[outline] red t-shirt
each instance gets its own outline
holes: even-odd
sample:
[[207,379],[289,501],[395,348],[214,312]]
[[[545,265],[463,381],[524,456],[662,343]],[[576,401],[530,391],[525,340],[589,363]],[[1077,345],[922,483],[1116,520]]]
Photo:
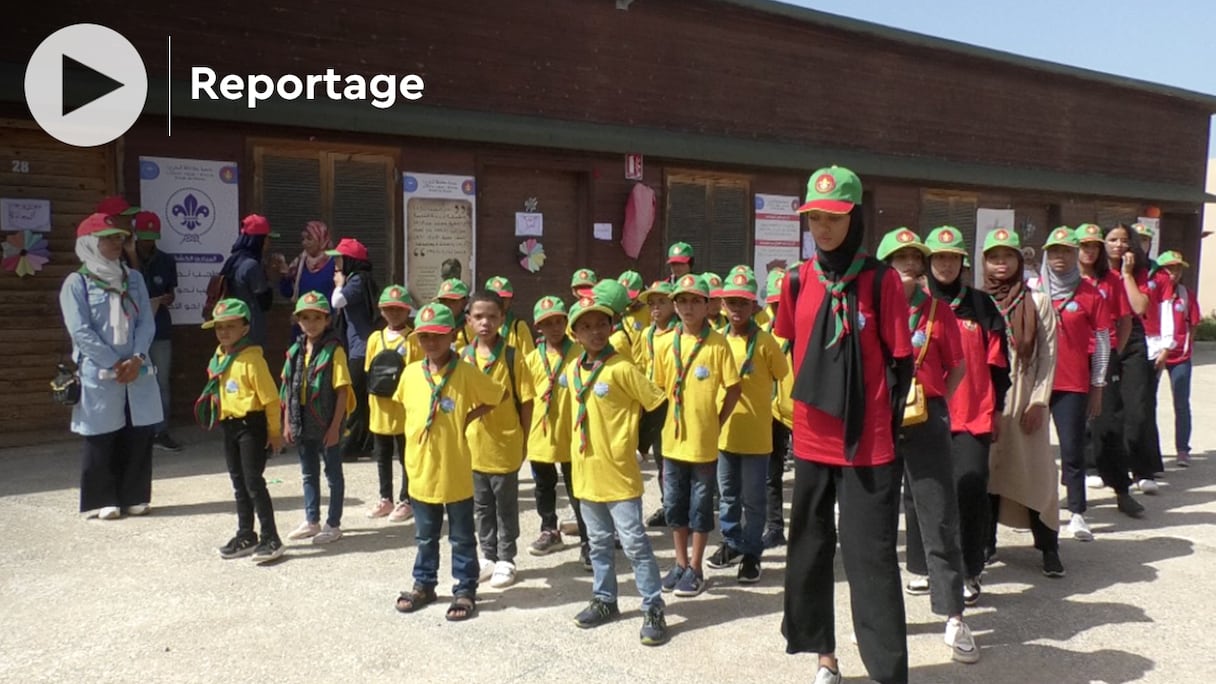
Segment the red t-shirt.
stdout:
[[[864,422],[858,449],[851,463],[845,459],[844,422],[803,402],[794,400],[793,450],[798,458],[836,466],[876,466],[892,462],[895,456],[891,426],[891,410],[885,363],[879,333],[895,358],[908,358],[912,353],[908,323],[908,307],[899,276],[894,270],[887,270],[881,289],[882,320],[876,326],[873,300],[875,270],[871,269],[859,275],[856,284],[860,330],[853,330],[851,334],[860,334],[865,400]],[[779,309],[774,331],[782,338],[796,340],[793,346],[793,373],[798,373],[821,304],[827,292],[815,273],[813,260],[803,264],[799,270],[800,292],[794,306],[782,305]],[[783,285],[782,302],[791,302],[789,291],[790,278]]]
[[1105,302],[1098,290],[1089,281],[1081,279],[1072,298],[1053,300],[1052,306],[1057,316],[1057,354],[1053,390],[1061,392],[1088,393],[1090,388],[1090,357],[1096,349],[1095,331],[1103,330],[1109,323],[1109,316],[1106,312]]
[[956,318],[959,331],[960,344],[967,369],[963,379],[949,403],[952,433],[966,432],[978,436],[992,433],[995,414],[995,389],[989,367],[1007,368],[1008,362],[1002,344],[1001,333],[988,332],[974,320],[964,320]]
[[1108,327],[1111,336],[1112,346],[1116,343],[1117,327],[1118,321],[1124,317],[1133,314],[1122,279],[1117,271],[1109,270],[1101,279],[1083,278],[1088,282],[1096,287],[1100,295],[1105,301],[1105,310],[1108,320]]
[[[933,326],[926,351],[917,371],[916,378],[923,387],[927,398],[944,398],[946,394],[946,378],[949,372],[963,360],[963,356],[957,320],[947,302],[938,302],[934,315]],[[919,308],[922,313],[917,329],[912,334],[913,360],[920,359],[923,346],[929,333],[928,326],[933,300],[931,296],[921,303]],[[915,313],[910,310],[910,315]]]
[[1173,365],[1189,360],[1192,356],[1192,328],[1200,323],[1200,315],[1198,303],[1193,292],[1180,285],[1175,287],[1171,300],[1171,308],[1174,320],[1174,347],[1167,356],[1167,364]]
[[1159,336],[1161,332],[1161,303],[1173,295],[1173,288],[1168,275],[1165,271],[1161,271],[1151,276],[1142,271],[1136,278],[1138,289],[1147,296],[1149,301],[1147,309],[1141,317],[1146,335],[1152,337]]

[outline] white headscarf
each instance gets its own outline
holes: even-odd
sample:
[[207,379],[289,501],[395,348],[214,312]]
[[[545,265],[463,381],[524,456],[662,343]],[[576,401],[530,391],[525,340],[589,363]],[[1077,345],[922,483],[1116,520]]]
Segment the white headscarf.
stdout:
[[99,250],[99,238],[93,235],[77,237],[75,248],[77,256],[92,276],[105,283],[109,306],[109,320],[113,333],[112,344],[117,345],[125,345],[129,339],[130,329],[130,315],[124,310],[123,301],[127,283],[127,272],[120,259],[111,260],[102,256]]

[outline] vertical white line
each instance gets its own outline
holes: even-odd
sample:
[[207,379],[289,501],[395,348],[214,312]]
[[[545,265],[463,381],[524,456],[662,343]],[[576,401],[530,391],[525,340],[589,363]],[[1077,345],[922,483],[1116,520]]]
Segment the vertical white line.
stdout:
[[171,82],[172,84],[171,73],[172,68],[171,59],[171,35],[168,36],[167,68],[166,76],[168,106],[167,115],[168,137],[171,137],[172,123],[171,124],[172,110],[172,97]]

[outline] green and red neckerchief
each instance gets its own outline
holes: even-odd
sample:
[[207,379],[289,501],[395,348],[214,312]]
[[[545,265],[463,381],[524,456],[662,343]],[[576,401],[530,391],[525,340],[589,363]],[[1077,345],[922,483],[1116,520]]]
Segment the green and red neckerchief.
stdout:
[[951,310],[957,309],[969,292],[969,288],[964,284],[960,285],[959,293],[950,301]]
[[511,312],[507,312],[505,318],[504,323],[500,327],[499,332],[500,338],[507,339],[514,330],[514,326],[518,319]]
[[551,364],[548,354],[548,346],[547,339],[543,339],[538,343],[537,348],[548,383],[545,391],[540,397],[540,401],[544,408],[542,422],[543,434],[548,435],[549,422],[553,406],[551,399],[555,389],[558,385],[558,379],[565,367],[567,356],[574,343],[568,338],[563,338],[560,350],[559,362],[555,365]]
[[130,304],[131,317],[138,316],[139,308],[129,292],[129,270],[126,266],[122,266],[123,279],[120,287],[116,288],[111,286],[104,280],[91,272],[87,267],[83,265],[76,271],[100,289],[110,294],[117,294],[125,312]]
[[449,361],[442,370],[440,380],[436,382],[430,368],[431,362],[425,358],[421,364],[424,377],[427,382],[431,392],[428,412],[423,431],[419,438],[419,444],[424,444],[429,437],[429,433],[442,401],[442,394],[454,372],[460,359],[456,354],[451,354]]
[[465,347],[462,353],[464,360],[470,363],[475,367],[480,368],[482,372],[488,375],[492,373],[495,365],[502,355],[506,345],[506,337],[500,334],[498,342],[491,348],[490,355],[487,359],[485,367],[482,369],[477,360],[476,350],[480,344],[480,338],[476,338]]
[[294,381],[297,359],[302,363],[302,370],[307,374],[303,384],[305,401],[311,403],[319,396],[326,378],[326,371],[331,367],[336,350],[339,346],[339,340],[329,331],[324,335],[314,342],[312,352],[305,361],[302,355],[307,355],[308,340],[302,337],[292,344],[287,353],[280,380],[280,399],[284,407],[289,406],[291,401],[300,401],[297,397],[292,396]]
[[[647,331],[647,348],[649,353],[649,357],[653,360],[655,353],[654,341],[655,336],[658,331],[658,322],[653,322],[649,327]],[[674,316],[668,320],[667,326],[662,329],[665,333],[672,329],[675,324],[676,319]]]
[[817,257],[812,261],[813,268],[820,283],[825,287],[827,295],[831,298],[831,313],[835,319],[835,332],[831,340],[827,343],[825,348],[830,348],[850,332],[848,301],[846,295],[848,286],[859,276],[869,256],[868,252],[860,248],[855,254],[849,266],[840,278],[834,281],[829,279],[824,273]]
[[[739,368],[740,376],[745,377],[750,374],[754,369],[754,357],[759,331],[759,327],[754,320],[749,319],[747,329],[747,339],[744,359]],[[732,329],[731,334],[734,334]]]
[[[594,358],[590,358],[585,350],[574,367],[573,386],[577,407],[575,422],[575,428],[579,430],[579,453],[585,453],[588,437],[586,407],[587,391],[593,387],[600,373],[615,353],[613,347],[609,344]],[[590,373],[585,382],[582,377],[583,367],[590,364]]]
[[675,337],[673,341],[675,372],[675,384],[673,391],[675,430],[676,439],[680,438],[680,429],[683,419],[684,387],[687,374],[713,328],[708,321],[704,321],[701,329],[696,336],[696,341],[686,363],[682,357],[682,337],[685,332],[683,322],[679,323],[673,333]]
[[194,404],[195,417],[198,424],[205,429],[209,430],[213,428],[221,413],[221,396],[220,379],[230,368],[235,358],[247,348],[254,345],[248,335],[239,340],[232,348],[226,351],[219,347],[209,362],[207,371],[208,379],[202,392]]
[[923,304],[928,300],[929,296],[921,287],[917,286],[915,289],[909,302],[909,331],[913,333],[917,331],[924,314],[924,309]]
[[1065,308],[1076,298],[1076,288],[1074,288],[1072,292],[1065,297],[1053,298],[1052,302],[1058,317],[1062,318]]

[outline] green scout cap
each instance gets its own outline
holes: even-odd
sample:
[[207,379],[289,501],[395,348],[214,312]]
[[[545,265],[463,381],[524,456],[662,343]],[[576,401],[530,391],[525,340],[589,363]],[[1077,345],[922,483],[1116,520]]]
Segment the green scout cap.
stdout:
[[674,285],[666,280],[660,280],[652,283],[650,287],[643,291],[639,296],[639,300],[644,304],[649,304],[649,300],[651,296],[656,295],[671,297],[674,291]]
[[297,315],[305,311],[313,311],[329,315],[332,313],[330,303],[323,293],[316,291],[311,291],[303,294],[297,300],[293,313]]
[[906,248],[910,248],[920,252],[923,256],[927,256],[931,253],[929,248],[921,241],[918,235],[907,227],[899,227],[887,233],[881,240],[877,253],[878,258],[885,261],[895,253]]
[[487,280],[485,284],[485,289],[495,293],[504,298],[513,298],[514,294],[513,287],[508,278],[497,276]]
[[1185,261],[1179,252],[1173,250],[1169,250],[1159,255],[1156,261],[1158,267],[1164,267],[1174,265],[1180,265],[1185,268],[1189,268],[1189,264]]
[[453,278],[444,281],[441,285],[435,299],[441,299],[454,300],[465,299],[469,297],[469,288],[461,279]]
[[451,332],[455,327],[455,319],[450,309],[443,305],[432,303],[424,306],[420,309],[415,320],[416,324],[415,333],[426,333],[445,334]]
[[620,274],[617,281],[627,289],[630,299],[636,299],[644,288],[644,282],[641,275],[635,271],[629,270]]
[[768,273],[766,285],[766,303],[779,302],[784,283],[786,272],[779,269],[775,269]]
[[1091,223],[1082,223],[1075,230],[1075,235],[1079,243],[1083,244],[1089,242],[1103,242],[1104,238],[1102,230],[1098,225]]
[[1075,232],[1067,226],[1059,226],[1051,232],[1044,246],[1044,249],[1054,246],[1063,246],[1073,248],[1078,248],[1079,244]]
[[687,242],[676,242],[669,247],[667,264],[676,263],[689,263],[693,257],[693,248]]
[[1132,224],[1131,228],[1141,237],[1150,238],[1154,237],[1154,232],[1152,228],[1145,224],[1140,222]]
[[755,277],[746,273],[740,272],[729,276],[719,290],[721,297],[733,297],[756,300],[758,287]]
[[609,306],[616,315],[621,315],[627,310],[630,303],[630,298],[625,287],[615,280],[605,280],[598,281],[592,289],[592,294],[596,300]]
[[571,284],[571,289],[580,288],[588,288],[592,287],[596,284],[597,278],[596,273],[590,269],[583,268],[575,271],[572,277]]
[[233,298],[227,298],[219,301],[213,308],[211,320],[205,321],[201,327],[205,329],[213,328],[217,322],[221,321],[243,319],[247,321],[251,319],[249,307],[242,300]]
[[611,319],[615,314],[613,307],[600,296],[592,296],[588,295],[580,298],[571,308],[569,316],[569,327],[572,331],[578,319],[587,313],[595,311],[605,314]]
[[1014,232],[1005,228],[998,228],[989,232],[985,239],[982,252],[986,253],[994,248],[1003,247],[1011,248],[1020,252],[1021,246],[1019,236]]
[[706,298],[710,298],[710,288],[703,275],[686,274],[678,280],[673,289],[672,295],[673,297],[680,294],[692,294]]
[[929,248],[930,254],[957,254],[966,257],[967,253],[965,242],[961,231],[954,226],[944,225],[933,229],[925,240],[925,245]]
[[755,272],[751,266],[745,264],[741,264],[732,268],[729,273],[728,277],[738,273],[743,273],[755,277]]
[[411,298],[406,286],[396,284],[392,284],[384,288],[379,298],[378,305],[381,307],[399,307],[412,308]]
[[833,166],[816,170],[808,180],[805,203],[798,209],[798,214],[816,210],[834,214],[847,214],[857,205],[861,204],[863,193],[861,181],[852,171],[843,167]]
[[552,296],[544,296],[535,304],[533,318],[535,323],[539,323],[545,319],[556,316],[567,316],[567,310],[565,304],[560,298]]
[[715,298],[722,297],[721,293],[723,281],[721,277],[718,274],[710,272],[706,272],[700,275],[702,275],[709,290],[711,297]]

